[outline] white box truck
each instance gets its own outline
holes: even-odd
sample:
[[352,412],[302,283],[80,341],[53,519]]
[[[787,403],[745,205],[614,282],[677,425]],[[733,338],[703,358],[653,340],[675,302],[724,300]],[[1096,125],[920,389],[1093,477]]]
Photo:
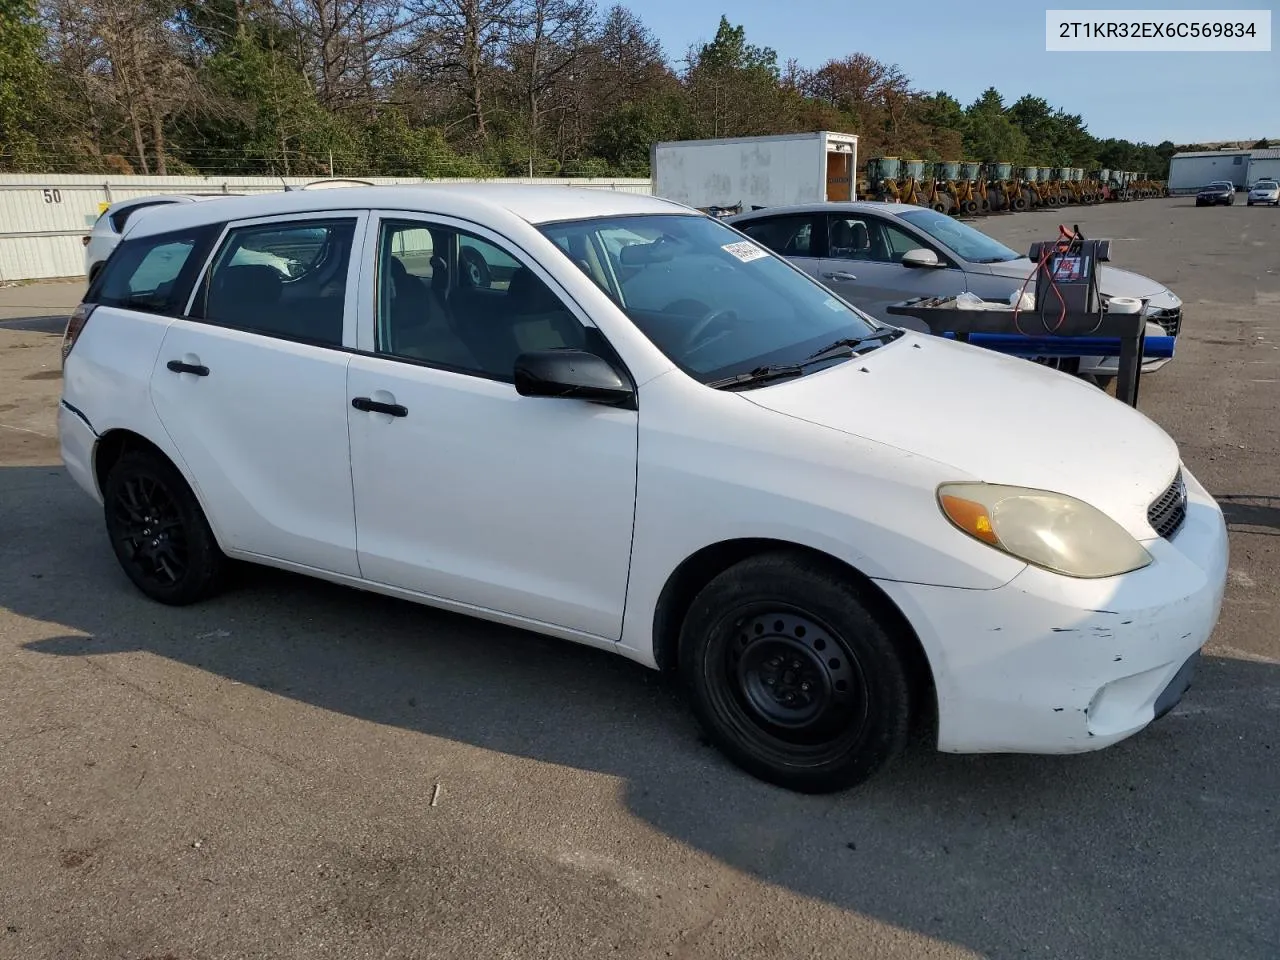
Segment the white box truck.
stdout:
[[857,135],[825,131],[784,135],[666,142],[654,144],[651,150],[651,174],[654,195],[707,211],[739,210],[792,204],[856,199]]

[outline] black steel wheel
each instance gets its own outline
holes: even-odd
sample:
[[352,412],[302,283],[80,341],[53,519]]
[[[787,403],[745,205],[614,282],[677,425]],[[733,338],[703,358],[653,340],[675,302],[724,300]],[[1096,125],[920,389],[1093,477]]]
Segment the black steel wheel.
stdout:
[[686,617],[681,636],[681,665],[694,711],[709,738],[737,765],[762,780],[809,794],[847,789],[871,777],[903,748],[913,713],[905,652],[872,612],[850,579],[803,555],[771,554],[747,559],[719,575],[697,595]]
[[103,486],[106,528],[114,551],[125,573],[141,592],[160,603],[186,605],[211,595],[219,586],[226,563],[199,504],[184,478],[166,459],[147,450],[126,453],[111,469]]

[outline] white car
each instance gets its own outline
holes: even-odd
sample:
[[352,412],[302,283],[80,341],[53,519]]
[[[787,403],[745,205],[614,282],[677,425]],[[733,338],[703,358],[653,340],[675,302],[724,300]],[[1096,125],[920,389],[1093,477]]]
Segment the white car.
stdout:
[[[230,558],[292,570],[617,652],[649,667],[679,671],[707,734],[737,764],[765,780],[803,791],[839,790],[868,778],[902,748],[914,721],[934,723],[940,751],[1067,753],[1099,749],[1138,732],[1178,701],[1219,615],[1229,558],[1223,515],[1163,429],[1080,379],[987,350],[874,323],[793,266],[711,217],[654,197],[569,188],[474,184],[298,192],[169,208],[136,222],[67,325],[59,424],[62,456],[74,480],[104,507],[105,532],[128,578],[155,601],[182,605],[212,595]],[[296,276],[234,259],[247,244],[301,264]],[[166,270],[136,279],[159,252]]]
[[84,259],[86,278],[91,281],[116,246],[131,217],[143,210],[169,204],[190,203],[211,197],[203,195],[167,194],[140,197],[117,201],[103,210],[82,242],[85,248]]
[[1259,180],[1253,185],[1247,196],[1247,206],[1258,204],[1269,204],[1273,206],[1280,206],[1280,182],[1273,180]]

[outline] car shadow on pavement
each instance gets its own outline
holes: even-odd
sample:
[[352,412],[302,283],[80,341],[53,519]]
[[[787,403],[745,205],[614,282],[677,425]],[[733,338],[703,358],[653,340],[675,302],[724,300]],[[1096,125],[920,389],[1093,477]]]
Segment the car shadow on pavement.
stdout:
[[1280,496],[1240,494],[1226,494],[1216,497],[1219,503],[1230,528],[1263,528],[1273,535],[1280,535]]
[[1209,656],[1184,703],[1141,735],[1104,751],[1072,757],[954,757],[917,744],[879,778],[848,794],[810,798],[768,786],[736,770],[700,738],[672,683],[617,656],[271,570],[251,570],[233,590],[202,605],[177,609],[153,604],[136,593],[118,568],[102,533],[99,512],[56,467],[14,467],[0,473],[0,605],[66,634],[25,643],[24,650],[55,657],[102,658],[142,651],[325,710],[490,750],[619,777],[629,811],[666,835],[767,883],[994,957],[1170,956],[1271,958],[1280,937],[1278,827],[1280,823],[1280,665]]
[[65,330],[68,318],[64,316],[34,316],[0,320],[0,330],[62,334]]

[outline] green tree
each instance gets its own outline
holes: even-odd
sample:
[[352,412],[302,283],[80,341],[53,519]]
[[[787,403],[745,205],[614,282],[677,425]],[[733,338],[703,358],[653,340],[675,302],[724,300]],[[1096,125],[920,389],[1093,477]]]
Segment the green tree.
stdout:
[[972,158],[982,161],[1022,162],[1027,155],[1028,138],[1010,119],[1006,114],[1002,96],[993,88],[989,88],[966,109],[966,126],[964,134],[965,149]]
[[723,15],[714,39],[690,52],[685,82],[692,113],[697,121],[700,135],[712,137],[755,135],[774,132],[780,110],[782,92],[776,50],[746,43],[744,27],[731,25]]
[[650,150],[653,143],[696,137],[696,121],[690,114],[686,100],[678,94],[657,94],[640,101],[626,104],[603,116],[597,124],[590,146],[591,152],[620,174],[630,176],[647,176],[650,172]]
[[29,0],[0,0],[0,169],[33,169],[38,162],[38,133],[40,112],[45,99],[47,74],[41,54],[44,40],[43,31],[37,23],[34,3]]

